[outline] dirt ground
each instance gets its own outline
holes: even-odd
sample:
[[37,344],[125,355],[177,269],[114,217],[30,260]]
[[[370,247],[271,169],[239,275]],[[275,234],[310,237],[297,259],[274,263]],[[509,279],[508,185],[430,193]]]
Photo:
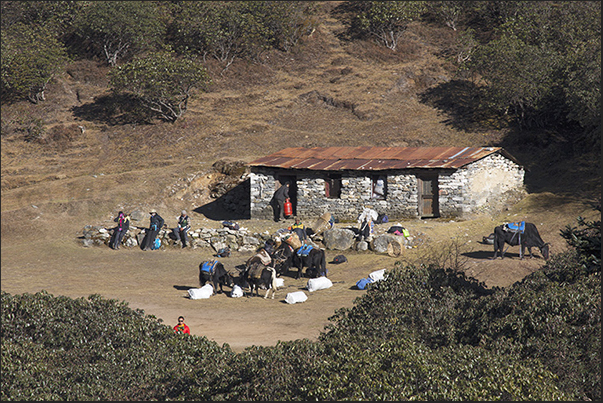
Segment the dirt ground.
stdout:
[[[108,299],[126,301],[131,308],[139,308],[173,326],[180,314],[184,316],[194,335],[205,336],[221,345],[226,343],[237,353],[250,346],[273,346],[280,340],[316,339],[337,309],[353,306],[355,299],[367,292],[354,289],[355,282],[375,270],[392,268],[397,260],[412,264],[430,258],[455,240],[462,240],[462,271],[490,287],[507,287],[539,268],[543,263],[538,250],[533,251],[540,258],[519,260],[519,247],[509,248],[505,260],[492,260],[492,245],[481,244],[481,237],[488,233],[507,216],[507,221],[528,220],[536,223],[544,240],[551,243],[552,254],[564,249],[565,241],[558,235],[563,222],[574,226],[577,215],[593,217],[596,212],[586,203],[560,201],[555,204],[553,195],[540,195],[552,202],[544,209],[534,210],[530,205],[540,196],[531,196],[498,218],[482,217],[467,221],[439,220],[414,220],[397,222],[408,228],[418,247],[404,251],[402,256],[396,258],[368,251],[363,252],[327,250],[327,262],[331,261],[335,255],[343,253],[350,261],[339,265],[327,264],[333,287],[310,293],[306,288],[308,278],[296,279],[283,275],[285,287],[279,289],[274,300],[255,297],[230,298],[228,286],[225,293],[199,300],[189,300],[187,290],[198,286],[198,264],[216,252],[207,248],[188,249],[170,248],[164,250],[143,252],[139,248],[114,250],[107,247],[83,247],[81,241],[83,225],[67,219],[68,212],[60,214],[47,214],[33,207],[12,216],[4,215],[2,223],[1,289],[12,294],[33,293],[44,290],[56,296],[63,295],[75,298],[98,294]],[[268,230],[272,232],[279,228],[276,223],[258,220],[241,220],[242,226],[257,232]],[[234,252],[231,257],[221,259],[226,268],[232,270],[250,257],[251,253]],[[286,293],[303,290],[309,298],[304,303],[290,304],[285,302]],[[47,229],[44,236],[35,236],[29,231],[19,231],[19,222]],[[393,223],[377,225],[377,233],[385,232]],[[218,227],[221,223],[198,219],[203,225]],[[354,224],[335,224],[342,227]]]

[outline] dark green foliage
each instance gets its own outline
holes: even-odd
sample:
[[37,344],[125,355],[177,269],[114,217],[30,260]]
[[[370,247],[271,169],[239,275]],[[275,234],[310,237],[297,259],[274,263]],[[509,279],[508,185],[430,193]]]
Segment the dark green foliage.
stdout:
[[285,2],[271,1],[248,1],[244,2],[182,2],[176,5],[173,11],[174,18],[169,28],[169,40],[178,52],[202,57],[211,56],[225,65],[225,70],[236,58],[246,58],[257,60],[264,51],[273,48],[288,52],[305,35],[309,34],[313,28],[312,13],[312,2],[298,1]]
[[174,52],[157,52],[149,54],[144,57],[136,58],[131,62],[115,67],[109,74],[111,87],[116,94],[125,93],[130,93],[146,108],[159,117],[169,122],[174,122],[186,112],[189,99],[195,89],[204,90],[211,81],[204,67],[193,60],[177,57]]
[[33,103],[37,103],[45,99],[44,92],[48,83],[57,74],[63,71],[64,67],[68,61],[67,53],[61,43],[45,27],[25,25],[17,22],[7,29],[3,29],[1,35],[1,48],[2,52],[1,67],[1,88],[3,102],[28,99]]
[[147,50],[154,50],[163,43],[166,29],[164,22],[160,15],[156,2],[138,1],[99,1],[88,3],[78,14],[73,23],[74,31],[81,41],[88,43],[94,56],[102,58],[111,66],[115,66],[118,59],[127,59]]
[[583,136],[592,144],[600,146],[600,127],[601,29],[601,3],[588,1],[574,2],[540,2],[522,1],[518,2],[481,2],[473,8],[473,26],[494,28],[493,32],[481,37],[489,38],[476,47],[474,55],[466,61],[470,70],[479,74],[487,86],[487,97],[492,107],[503,113],[513,115],[521,128],[533,128],[557,126],[561,124],[578,123],[584,130]]
[[207,377],[190,381],[200,369],[208,373],[219,373],[221,366],[233,355],[228,347],[221,348],[203,337],[175,335],[171,329],[142,311],[129,309],[126,303],[104,299],[97,295],[92,295],[87,300],[53,296],[44,292],[14,296],[2,292],[2,400],[40,399],[45,400],[157,400],[180,395],[190,387],[207,388],[203,383]]
[[353,6],[357,9],[357,13],[351,21],[350,28],[351,36],[362,38],[371,39],[395,52],[400,38],[410,22],[417,20],[426,9],[426,2],[422,1],[406,1],[402,2],[390,1],[363,1]]
[[[561,230],[561,236],[567,241],[568,245],[574,248],[579,256],[582,265],[582,269],[588,272],[596,271],[600,272],[601,268],[601,221],[587,221],[582,217],[578,217],[578,224],[581,228],[566,226],[566,228]],[[600,200],[596,210],[601,211]]]

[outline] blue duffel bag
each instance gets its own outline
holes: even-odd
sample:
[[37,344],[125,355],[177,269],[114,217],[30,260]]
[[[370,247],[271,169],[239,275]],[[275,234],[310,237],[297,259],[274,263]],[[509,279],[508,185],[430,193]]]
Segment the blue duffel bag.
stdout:
[[361,290],[364,290],[368,284],[375,282],[371,279],[369,278],[361,278],[356,284],[357,288]]

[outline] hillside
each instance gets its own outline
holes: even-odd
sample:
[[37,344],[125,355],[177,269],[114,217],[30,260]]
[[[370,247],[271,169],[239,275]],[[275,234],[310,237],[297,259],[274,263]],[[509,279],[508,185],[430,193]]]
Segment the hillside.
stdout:
[[[211,169],[217,160],[248,161],[289,146],[502,146],[526,165],[526,198],[505,210],[462,222],[413,220],[403,224],[433,245],[460,236],[467,242],[465,272],[490,286],[508,286],[538,268],[542,261],[490,260],[491,246],[475,245],[502,221],[523,219],[538,223],[543,238],[552,245],[552,254],[566,247],[558,229],[574,224],[579,214],[590,219],[598,213],[593,207],[600,202],[600,152],[580,150],[556,140],[555,133],[518,133],[502,124],[486,127],[473,121],[470,95],[455,75],[454,66],[443,56],[454,41],[454,30],[417,23],[410,26],[397,54],[368,43],[345,40],[341,2],[325,2],[319,15],[320,24],[294,53],[267,53],[261,63],[238,61],[225,70],[214,62],[207,62],[213,82],[207,93],[199,93],[184,116],[175,123],[135,124],[127,113],[116,114],[108,107],[107,67],[90,60],[74,61],[63,76],[50,83],[44,104],[24,103],[2,106],[2,290],[12,293],[34,292],[45,289],[54,294],[83,297],[93,293],[125,300],[169,322],[184,313],[194,332],[240,348],[253,344],[274,344],[275,340],[316,336],[336,308],[351,305],[357,292],[348,288],[372,270],[392,265],[393,258],[353,252],[349,266],[333,274],[340,293],[331,299],[323,295],[295,311],[304,318],[292,325],[286,304],[271,304],[275,312],[266,316],[250,312],[265,301],[245,301],[246,311],[241,314],[240,303],[221,295],[205,304],[212,312],[199,312],[198,306],[181,297],[185,288],[196,286],[197,264],[210,253],[206,251],[167,251],[150,255],[138,250],[116,252],[108,249],[82,247],[78,240],[85,225],[108,225],[118,211],[158,209],[171,227],[181,209],[192,212],[193,226],[221,226],[214,216],[193,211],[212,202],[209,186],[228,179]],[[241,224],[255,231],[276,230],[275,224],[249,220]],[[409,261],[427,257],[434,249],[427,247],[411,251],[403,258]],[[228,263],[232,266],[247,259],[242,254]],[[221,313],[222,323],[212,323],[213,313]]]

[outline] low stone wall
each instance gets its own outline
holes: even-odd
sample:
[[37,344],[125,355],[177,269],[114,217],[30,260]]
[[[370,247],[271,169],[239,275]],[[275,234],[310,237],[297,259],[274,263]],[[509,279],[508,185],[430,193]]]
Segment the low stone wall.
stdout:
[[[189,231],[189,246],[194,249],[199,248],[212,248],[216,251],[229,246],[232,251],[255,251],[259,246],[263,245],[266,240],[271,238],[271,235],[266,233],[262,234],[256,233],[251,235],[247,229],[242,227],[238,230],[233,230],[225,227],[220,229],[210,228],[201,228]],[[82,244],[86,247],[97,246],[108,246],[112,235],[112,229],[108,229],[102,226],[96,226],[86,225],[83,230]],[[122,246],[129,247],[139,247],[145,235],[145,229],[135,227],[127,231],[122,241]],[[164,228],[160,230],[157,237],[161,240],[162,247],[180,247],[180,244],[175,241],[170,237],[171,229]]]
[[[404,249],[412,248],[423,242],[421,233],[414,234],[407,238],[386,233],[389,224],[376,225],[374,233],[369,237],[368,241],[356,241],[354,232],[344,227],[327,230],[322,234],[309,241],[315,246],[333,250],[342,250],[372,251],[376,253],[387,253],[394,257],[402,253]],[[258,233],[250,233],[247,228],[242,227],[238,230],[233,230],[225,227],[220,229],[210,228],[201,228],[189,231],[189,247],[194,249],[201,248],[211,248],[216,252],[228,246],[231,251],[246,252],[254,252],[269,239],[280,241],[280,234]],[[84,247],[108,246],[114,229],[101,226],[86,225],[83,230],[83,235],[80,239]],[[145,228],[132,227],[124,236],[121,247],[138,248],[144,237]],[[171,229],[165,228],[159,231],[158,237],[161,241],[162,248],[171,247],[179,248],[182,246],[170,237]],[[390,245],[394,246],[393,253]]]

